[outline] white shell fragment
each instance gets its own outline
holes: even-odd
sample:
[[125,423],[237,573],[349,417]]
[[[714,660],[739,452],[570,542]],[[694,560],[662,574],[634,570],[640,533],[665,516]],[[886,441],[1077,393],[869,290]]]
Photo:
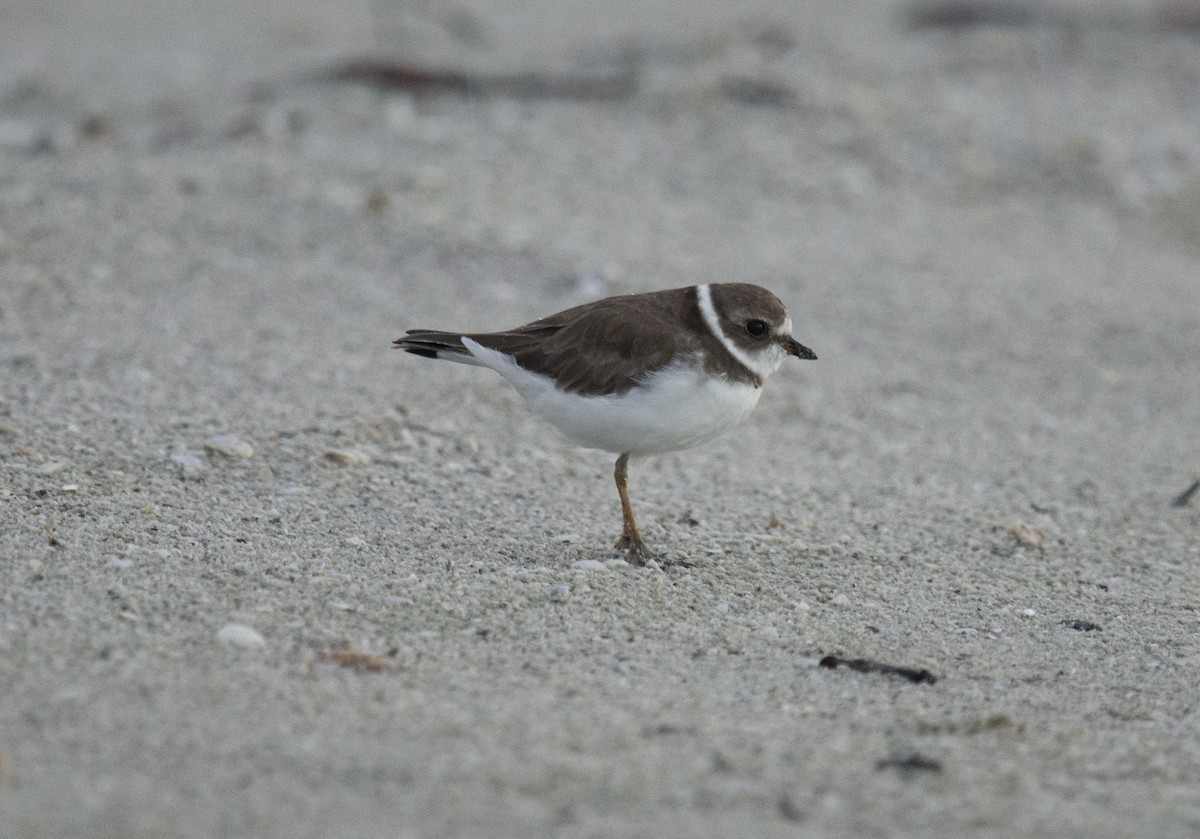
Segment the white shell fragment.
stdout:
[[248,626],[236,623],[230,623],[222,627],[217,634],[218,640],[228,645],[244,648],[260,648],[265,647],[266,641],[260,633]]
[[371,458],[367,453],[359,449],[351,448],[333,449],[329,450],[324,453],[325,458],[343,466],[355,466],[364,465],[370,462]]
[[171,452],[169,456],[171,461],[180,467],[185,475],[194,475],[204,470],[205,464],[201,459],[183,449],[179,449]]
[[251,458],[254,454],[254,449],[251,444],[232,434],[224,434],[215,436],[207,440],[204,445],[206,450],[231,457],[242,458]]

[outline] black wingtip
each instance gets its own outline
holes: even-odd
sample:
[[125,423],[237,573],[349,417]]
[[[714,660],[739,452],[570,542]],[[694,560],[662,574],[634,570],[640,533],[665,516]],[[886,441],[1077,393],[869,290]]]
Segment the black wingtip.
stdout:
[[437,350],[432,348],[418,344],[414,345],[411,339],[406,337],[394,340],[391,346],[395,349],[400,349],[418,356],[437,359]]
[[404,346],[397,345],[397,348],[402,348],[407,352],[421,357],[428,358],[437,359],[438,355],[437,351],[429,348]]

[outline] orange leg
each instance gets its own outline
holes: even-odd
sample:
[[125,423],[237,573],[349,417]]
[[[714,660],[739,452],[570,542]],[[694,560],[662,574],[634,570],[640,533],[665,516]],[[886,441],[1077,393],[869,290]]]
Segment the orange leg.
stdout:
[[614,476],[620,498],[623,517],[623,532],[615,547],[627,552],[630,562],[643,566],[652,555],[643,541],[637,526],[629,499],[627,488],[627,471],[629,454],[621,454],[616,461]]

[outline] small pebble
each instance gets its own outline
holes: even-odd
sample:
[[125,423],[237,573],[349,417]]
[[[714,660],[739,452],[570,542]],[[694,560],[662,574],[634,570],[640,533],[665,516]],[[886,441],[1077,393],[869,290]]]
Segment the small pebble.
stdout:
[[390,197],[388,191],[383,187],[379,185],[375,185],[365,194],[362,208],[364,213],[373,214],[381,213],[387,210],[391,203]]
[[171,461],[180,467],[185,475],[193,475],[204,470],[205,466],[204,462],[199,458],[184,450],[180,449],[172,452],[169,457]]
[[1010,529],[1010,532],[1022,546],[1032,549],[1041,549],[1045,541],[1045,535],[1043,531],[1038,528],[1023,522],[1015,523]]
[[0,123],[0,148],[9,149],[31,153],[36,153],[50,150],[52,146],[52,138],[51,133],[47,128],[28,121],[16,119],[2,119]]
[[89,140],[113,140],[116,135],[116,127],[110,118],[101,114],[92,114],[85,117],[78,126],[78,133],[81,138]]
[[61,488],[62,492],[74,493],[79,491],[79,484],[64,484]]
[[243,624],[231,623],[222,627],[217,634],[218,640],[228,645],[246,648],[265,648],[266,642],[262,635],[252,628]]
[[585,559],[574,561],[570,567],[583,570],[607,570],[608,566],[602,561],[591,559]]
[[118,557],[114,555],[109,557],[106,561],[106,565],[119,569],[126,569],[131,567],[135,564],[132,559]]
[[715,609],[720,614],[725,614],[729,612],[730,608],[729,604],[723,601],[718,603],[717,602]]
[[570,587],[564,583],[560,583],[553,586],[550,593],[550,599],[555,602],[564,602],[570,596]]
[[332,449],[325,452],[323,457],[340,465],[347,466],[355,466],[364,465],[370,462],[371,457],[360,449],[350,448],[345,449]]
[[1022,610],[1021,614],[1026,617],[1034,617],[1037,613],[1033,608],[1027,608]]
[[254,449],[251,444],[232,434],[225,434],[215,436],[207,440],[204,445],[207,450],[230,457],[249,458],[254,455]]
[[830,600],[831,605],[839,607],[849,607],[851,603],[850,599],[845,594],[839,593]]
[[62,469],[67,465],[62,461],[52,460],[42,464],[34,470],[37,473],[43,475],[47,475],[54,474]]

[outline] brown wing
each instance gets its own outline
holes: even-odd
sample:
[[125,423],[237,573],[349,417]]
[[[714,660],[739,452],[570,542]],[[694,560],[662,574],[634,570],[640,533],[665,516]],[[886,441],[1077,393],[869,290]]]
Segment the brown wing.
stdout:
[[636,386],[646,375],[667,366],[677,354],[699,351],[699,346],[680,331],[681,319],[686,310],[686,290],[677,290],[610,298],[570,309],[509,331],[467,336],[484,346],[512,356],[525,369],[551,377],[560,390],[583,395],[599,395],[625,392]]

